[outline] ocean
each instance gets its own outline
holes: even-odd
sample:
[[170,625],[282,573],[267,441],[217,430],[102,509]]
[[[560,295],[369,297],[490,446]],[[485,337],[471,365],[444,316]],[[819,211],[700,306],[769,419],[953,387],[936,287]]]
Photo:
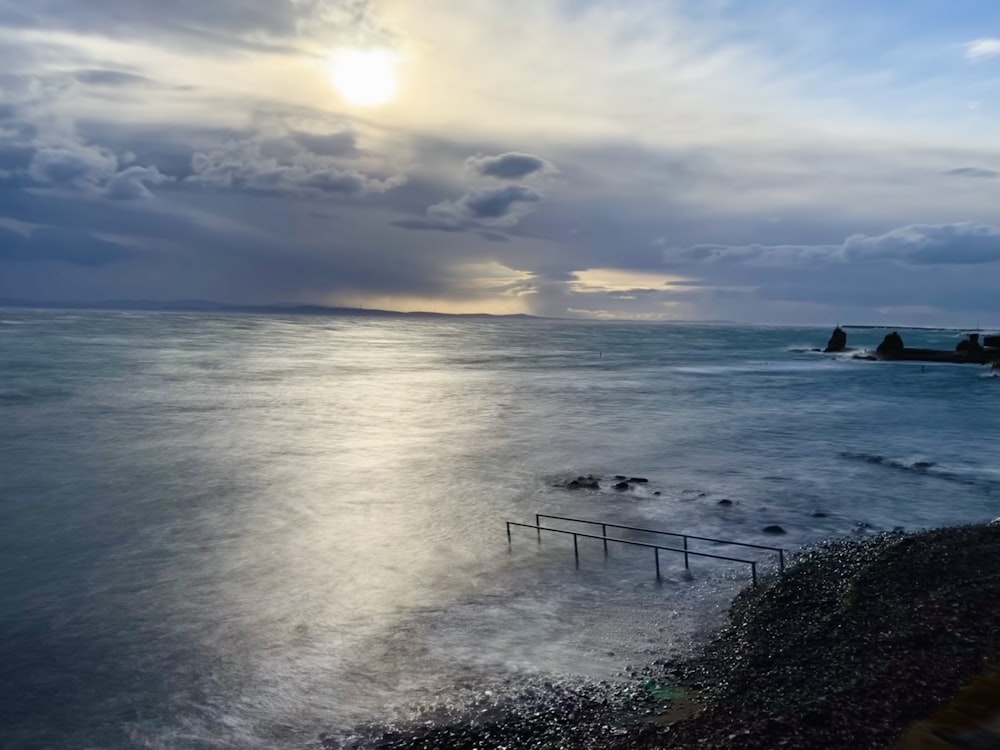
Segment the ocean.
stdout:
[[[721,621],[730,598],[749,581],[749,566],[696,557],[686,573],[680,555],[663,553],[663,580],[656,581],[650,550],[580,539],[577,568],[571,538],[514,527],[509,546],[504,521],[532,522],[541,512],[795,549],[823,539],[985,521],[1000,514],[1000,381],[982,366],[858,361],[808,350],[826,344],[829,329],[515,319],[330,317],[2,310],[0,330],[0,749],[21,750],[308,748],[357,724],[408,716],[416,707],[496,689],[523,677],[613,679],[633,664],[686,653]],[[906,345],[954,348],[960,332],[901,330]],[[762,573],[774,566],[771,553],[693,541],[691,549],[760,560]],[[886,331],[850,329],[850,346],[872,348]],[[600,489],[566,489],[567,480],[600,474]],[[649,479],[616,491],[614,475]],[[763,533],[773,523],[787,531],[779,537]]]

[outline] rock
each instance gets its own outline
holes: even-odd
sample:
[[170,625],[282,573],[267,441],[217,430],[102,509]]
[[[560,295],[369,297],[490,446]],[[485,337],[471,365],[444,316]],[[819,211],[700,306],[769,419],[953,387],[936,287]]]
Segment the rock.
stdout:
[[823,351],[828,353],[843,352],[847,347],[847,336],[845,331],[838,326],[837,325],[832,333],[826,347]]
[[615,479],[620,481],[625,480],[628,478],[624,475],[615,475]]
[[935,465],[933,462],[925,461],[918,461],[911,465],[911,468],[917,470],[925,470],[934,466]]
[[820,511],[815,511],[817,512],[811,513],[812,517],[817,518],[823,518],[827,517],[828,514],[824,512]]
[[877,354],[885,356],[901,355],[905,347],[902,339],[898,332],[892,332],[884,337],[883,341],[879,344],[876,350]]
[[659,496],[662,494],[661,491],[654,491],[652,495]]
[[630,489],[630,485],[626,481],[622,481],[615,484],[612,488],[618,491],[625,491]]
[[960,341],[956,347],[956,352],[962,352],[968,354],[978,354],[983,349],[979,341],[979,333],[971,333],[967,335],[967,339]]
[[732,500],[726,499],[722,499],[718,501],[718,505],[725,506],[732,506],[733,504]]
[[648,483],[649,479],[642,477],[632,477],[627,480],[633,483]]
[[774,535],[781,535],[787,533],[780,525],[769,525],[762,529],[763,533]]

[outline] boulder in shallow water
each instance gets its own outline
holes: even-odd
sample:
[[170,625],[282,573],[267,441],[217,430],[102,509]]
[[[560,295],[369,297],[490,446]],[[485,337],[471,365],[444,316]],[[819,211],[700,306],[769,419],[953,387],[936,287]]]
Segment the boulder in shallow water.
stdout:
[[828,353],[843,352],[847,347],[847,336],[845,331],[841,327],[837,326],[832,333],[824,352]]
[[627,480],[632,483],[648,483],[649,479],[642,477],[631,477]]
[[631,488],[627,481],[623,481],[615,484],[612,488],[618,491],[625,491]]
[[763,533],[774,535],[780,535],[788,533],[781,526],[776,524],[767,526],[762,529]]
[[722,499],[718,501],[718,505],[723,506],[732,506],[733,504],[732,500],[726,499]]

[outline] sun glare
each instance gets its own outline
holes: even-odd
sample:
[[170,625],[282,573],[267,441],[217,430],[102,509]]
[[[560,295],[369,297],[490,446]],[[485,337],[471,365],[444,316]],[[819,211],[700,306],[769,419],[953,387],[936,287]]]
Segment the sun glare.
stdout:
[[331,81],[342,97],[350,103],[359,106],[371,107],[385,104],[394,98],[397,90],[396,57],[386,50],[342,50],[334,55],[331,61],[330,73]]

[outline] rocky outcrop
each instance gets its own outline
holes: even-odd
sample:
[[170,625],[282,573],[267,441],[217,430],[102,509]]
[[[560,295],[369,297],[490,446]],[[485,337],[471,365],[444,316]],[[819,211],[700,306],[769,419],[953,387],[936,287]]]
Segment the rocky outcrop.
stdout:
[[876,354],[887,358],[901,356],[906,347],[899,333],[895,331],[886,335],[883,340],[876,349]]
[[847,347],[847,333],[837,325],[833,331],[825,349],[823,351],[826,353],[835,353],[845,351]]
[[1000,349],[983,347],[979,342],[979,335],[975,333],[969,334],[967,339],[960,342],[954,351],[905,347],[902,339],[898,332],[887,334],[876,350],[874,358],[882,360],[929,362],[944,363],[963,363],[986,364],[1000,360]]
[[979,342],[979,333],[969,333],[967,338],[959,342],[956,348],[956,352],[963,352],[967,354],[974,354],[982,351],[982,346]]
[[590,489],[594,490],[599,489],[599,477],[592,475],[585,476],[580,476],[567,482],[564,486],[568,489]]

